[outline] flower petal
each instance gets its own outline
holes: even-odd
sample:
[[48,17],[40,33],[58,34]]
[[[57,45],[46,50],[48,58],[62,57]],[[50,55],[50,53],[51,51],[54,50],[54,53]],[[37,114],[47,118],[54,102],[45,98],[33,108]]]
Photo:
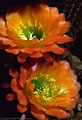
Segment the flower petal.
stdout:
[[12,77],[17,78],[18,78],[19,74],[17,70],[15,69],[11,69],[13,68],[9,69],[9,73]]
[[56,54],[63,54],[65,52],[64,49],[55,44],[53,45],[44,47],[40,50],[43,52],[52,52]]
[[64,13],[61,13],[59,16],[59,21],[65,21],[65,17]]
[[75,106],[79,100],[79,96],[75,96],[75,97],[70,99],[70,103],[68,107],[66,108],[67,110],[75,108]]
[[48,116],[46,115],[42,112],[37,109],[32,105],[31,106],[31,112],[37,119],[44,120],[49,120]]
[[71,22],[62,21],[58,23],[60,24],[58,25],[60,32],[60,34],[63,34],[67,32],[71,24],[69,23]]
[[49,53],[44,53],[43,56],[45,60],[51,63],[55,60],[54,59]]
[[64,43],[73,41],[74,39],[73,38],[66,35],[65,35],[59,40],[55,42],[59,44],[64,44]]
[[28,101],[27,97],[24,93],[24,92],[20,90],[18,91],[17,92],[17,98],[20,104],[23,105],[28,105]]
[[0,34],[7,36],[6,35],[6,28],[5,23],[4,16],[0,16]]
[[29,106],[25,106],[20,104],[19,104],[18,103],[17,108],[20,113],[23,113],[27,111],[28,107]]
[[41,52],[32,52],[34,53],[30,55],[30,57],[37,58],[39,58],[43,56]]
[[19,52],[19,48],[9,48],[4,50],[9,53],[18,54]]
[[9,45],[13,47],[19,46],[12,41],[14,40],[9,39],[4,36],[0,35],[0,42],[1,40],[4,45]]
[[25,62],[28,56],[28,54],[24,53],[19,53],[19,55],[17,57],[18,62],[21,63]]
[[18,80],[14,79],[12,79],[11,82],[11,87],[14,92],[16,92],[20,90],[20,87],[18,83]]
[[57,117],[58,118],[69,118],[70,117],[69,113],[68,113],[63,110],[59,108],[52,108],[44,112],[46,113],[46,114]]
[[26,85],[27,76],[28,74],[26,70],[21,68],[20,78],[19,83],[22,88],[24,88]]
[[14,93],[10,93],[12,94],[7,94],[6,98],[8,101],[12,101],[16,99],[16,94]]

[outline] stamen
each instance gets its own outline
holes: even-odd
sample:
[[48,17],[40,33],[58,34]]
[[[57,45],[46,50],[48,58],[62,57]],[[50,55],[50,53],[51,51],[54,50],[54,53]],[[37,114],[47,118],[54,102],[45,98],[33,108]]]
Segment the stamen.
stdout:
[[30,83],[35,84],[34,93],[36,97],[42,96],[45,101],[52,101],[57,95],[66,94],[68,93],[68,91],[64,85],[59,86],[59,84],[57,84],[56,79],[49,75],[41,73],[38,74],[40,75],[38,75],[30,81],[32,82]]
[[20,29],[17,29],[15,30],[19,37],[23,39],[24,40],[34,40],[32,39],[37,38],[39,43],[41,41],[44,39],[45,35],[43,32],[42,27],[40,24],[38,26],[37,24],[33,25],[32,23],[28,22],[29,23],[25,26],[21,24],[20,27]]

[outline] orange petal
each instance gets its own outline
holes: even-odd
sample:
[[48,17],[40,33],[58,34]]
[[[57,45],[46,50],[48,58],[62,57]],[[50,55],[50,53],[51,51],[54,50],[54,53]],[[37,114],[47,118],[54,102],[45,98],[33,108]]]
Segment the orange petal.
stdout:
[[0,16],[0,34],[7,36],[6,35],[6,28],[5,23],[4,16]]
[[5,49],[5,51],[9,53],[18,54],[19,53],[19,49],[17,48],[8,48],[10,49]]
[[61,39],[56,42],[56,43],[61,44],[63,44],[67,42],[70,42],[74,40],[73,38],[66,35],[64,35]]
[[63,34],[67,32],[71,24],[69,23],[71,22],[62,21],[60,23],[59,21],[58,29],[60,29],[60,34]]
[[50,46],[44,47],[40,50],[43,52],[52,52],[56,54],[63,54],[65,52],[64,49],[55,44]]
[[79,99],[79,96],[75,96],[75,97],[70,99],[70,103],[68,107],[65,109],[68,110],[75,108],[75,106],[77,103]]
[[34,50],[32,49],[34,48],[25,48],[21,49],[21,52],[29,54],[32,54]]
[[38,42],[38,38],[37,40],[36,38],[32,40],[28,40],[16,39],[14,40],[16,44],[17,43],[20,47],[26,48],[30,48],[28,47],[32,48],[33,44],[36,44]]
[[16,12],[17,13],[11,13],[13,14],[7,13],[6,18],[6,23],[9,30],[10,31],[15,32],[15,29],[16,31],[19,27],[21,29],[20,25],[22,22],[21,16]]
[[4,45],[9,45],[13,47],[19,46],[18,45],[14,43],[11,39],[9,39],[4,36],[1,36],[0,34],[0,42],[1,40]]
[[52,108],[44,112],[46,113],[46,114],[57,117],[58,118],[69,118],[70,117],[69,113],[68,113],[65,111],[59,108]]
[[20,91],[17,91],[17,98],[20,104],[24,105],[28,105],[28,101],[27,97],[22,90],[18,90]]
[[18,78],[19,74],[17,70],[15,69],[11,69],[13,68],[9,69],[9,73],[12,77],[17,78]]
[[11,82],[11,87],[14,92],[16,92],[20,90],[20,87],[16,79],[12,79]]
[[34,51],[36,51],[36,52],[40,50],[40,48],[34,48],[30,47],[32,48],[25,48],[21,49],[21,52],[29,54],[33,54]]
[[19,53],[19,55],[17,57],[18,62],[21,63],[25,62],[28,56],[28,54],[24,53]]
[[45,60],[51,63],[54,62],[54,58],[48,53],[44,53],[43,56]]
[[31,106],[31,112],[37,119],[42,120],[49,120],[48,116],[46,115],[41,111],[40,111],[37,109],[32,105]]
[[65,17],[64,13],[61,13],[59,16],[59,21],[65,21]]
[[54,43],[63,37],[60,35],[62,34],[58,35],[52,34],[54,35],[52,35],[49,37],[50,36],[46,37],[45,45],[53,44]]
[[6,98],[8,101],[12,101],[16,99],[16,94],[14,93],[10,93],[12,94],[7,94]]
[[18,103],[17,108],[20,113],[23,113],[27,111],[28,107],[29,106],[25,106],[20,104],[19,104]]
[[27,76],[27,70],[23,69],[21,69],[20,78],[19,83],[22,88],[24,88],[26,84]]
[[30,55],[30,57],[37,58],[39,58],[43,56],[41,52],[34,52],[34,53]]

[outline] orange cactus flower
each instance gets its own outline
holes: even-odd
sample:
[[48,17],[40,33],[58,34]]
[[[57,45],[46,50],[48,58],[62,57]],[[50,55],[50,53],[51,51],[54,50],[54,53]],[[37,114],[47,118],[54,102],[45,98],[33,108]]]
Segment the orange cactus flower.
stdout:
[[58,9],[54,7],[50,7],[45,4],[38,4],[36,5],[28,5],[21,7],[18,9],[16,9],[8,11],[5,18],[4,19],[2,15],[0,18],[0,45],[2,50],[2,48],[4,49],[8,52],[10,53],[17,54],[19,53],[18,58],[19,61],[22,61],[19,59],[25,60],[28,56],[32,57],[37,58],[44,56],[44,53],[48,52],[52,52],[56,54],[62,54],[67,50],[62,47],[59,47],[58,44],[62,44],[64,43],[73,41],[73,38],[66,35],[65,34],[68,30],[70,26],[70,22],[65,21],[65,17],[63,13],[59,14]]
[[[53,65],[41,59],[37,60],[33,59],[30,59],[30,60],[22,65],[20,71],[21,71],[20,73],[13,69],[10,69],[10,74],[13,78],[11,82],[11,86],[12,90],[17,94],[18,103],[19,102],[17,106],[18,111],[22,113],[26,111],[29,107],[30,105],[31,109],[31,113],[38,119],[45,120],[49,120],[49,119],[48,115],[53,116],[59,118],[69,118],[70,116],[67,110],[69,110],[73,109],[78,101],[78,92],[80,88],[80,84],[77,82],[77,78],[74,74],[72,69],[70,67],[69,63],[65,61],[54,61]],[[9,94],[9,100],[11,100],[13,96]]]

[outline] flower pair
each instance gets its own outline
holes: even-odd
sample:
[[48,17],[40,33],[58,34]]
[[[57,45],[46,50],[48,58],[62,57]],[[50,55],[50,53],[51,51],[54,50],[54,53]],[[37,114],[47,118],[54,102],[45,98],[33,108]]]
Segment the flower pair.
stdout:
[[65,61],[61,61],[51,56],[50,56],[49,52],[51,52],[55,54],[63,54],[67,49],[59,46],[59,44],[64,44],[64,43],[73,41],[73,38],[70,37],[66,35],[65,34],[70,26],[70,22],[66,22],[64,14],[59,14],[57,8],[48,7],[47,5],[43,4],[38,4],[36,5],[30,5],[22,6],[21,8],[17,9],[18,8],[8,11],[8,12],[5,19],[2,15],[0,18],[0,47],[1,49],[5,49],[6,52],[11,53],[17,55],[17,58],[20,63],[23,63],[20,68],[20,72],[14,69],[10,69],[9,73],[13,78],[10,85],[14,93],[10,94],[9,94],[5,97],[9,100],[19,99],[18,100],[18,102],[17,107],[18,111],[22,113],[28,110],[29,106],[31,108],[31,112],[37,119],[42,120],[49,120],[49,119],[48,115],[53,116],[60,118],[69,118],[70,114],[66,111],[73,109],[78,101],[78,92],[80,88],[80,86],[78,82],[76,77],[71,69],[69,64]]

